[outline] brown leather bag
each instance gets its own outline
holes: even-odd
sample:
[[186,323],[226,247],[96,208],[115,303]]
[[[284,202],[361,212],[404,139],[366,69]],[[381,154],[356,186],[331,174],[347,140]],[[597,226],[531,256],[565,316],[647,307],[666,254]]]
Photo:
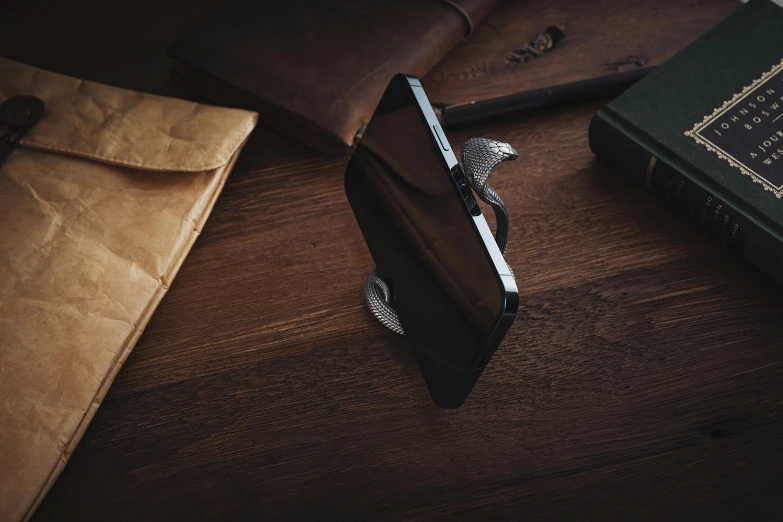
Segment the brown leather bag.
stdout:
[[256,123],[256,113],[208,106],[100,85],[41,70],[0,58],[0,103],[16,96],[34,96],[45,102],[45,113],[0,167],[0,521],[27,520],[61,472],[106,393],[199,234],[246,139]]
[[346,153],[368,122],[388,83],[396,73],[423,76],[466,36],[469,21],[477,24],[498,4],[500,0],[402,0],[369,2],[365,0],[270,0],[256,3],[238,2],[220,12],[177,42],[168,53],[183,64],[175,73],[176,80],[213,101],[259,111],[263,124],[326,153]]

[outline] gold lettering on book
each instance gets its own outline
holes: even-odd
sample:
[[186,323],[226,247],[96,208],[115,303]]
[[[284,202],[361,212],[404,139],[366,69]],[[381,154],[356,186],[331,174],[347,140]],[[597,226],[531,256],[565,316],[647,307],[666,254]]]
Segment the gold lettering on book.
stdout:
[[759,184],[779,198],[783,198],[783,59],[768,71],[707,116],[684,134]]
[[647,168],[646,173],[646,189],[652,193],[652,180],[654,171],[657,161],[657,156],[652,155]]

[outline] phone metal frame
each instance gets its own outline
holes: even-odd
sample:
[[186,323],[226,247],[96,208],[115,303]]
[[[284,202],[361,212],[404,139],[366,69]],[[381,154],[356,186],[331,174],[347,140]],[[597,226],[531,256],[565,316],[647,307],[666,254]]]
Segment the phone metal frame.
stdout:
[[498,247],[495,238],[477,204],[466,179],[418,78],[408,75],[404,75],[415,97],[420,113],[428,125],[431,137],[441,154],[446,171],[450,178],[456,194],[463,203],[463,208],[472,221],[476,235],[481,239],[486,253],[493,263],[499,283],[503,290],[503,301],[500,315],[493,329],[482,347],[475,355],[468,370],[463,376],[460,383],[448,401],[436,405],[445,408],[455,408],[460,406],[469,394],[481,374],[515,319],[518,308],[519,296],[515,278]]

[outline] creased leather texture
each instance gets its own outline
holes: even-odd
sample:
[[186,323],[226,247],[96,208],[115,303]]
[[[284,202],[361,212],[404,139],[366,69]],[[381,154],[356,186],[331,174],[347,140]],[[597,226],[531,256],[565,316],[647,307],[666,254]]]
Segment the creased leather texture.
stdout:
[[27,520],[64,467],[100,403],[201,230],[245,140],[256,123],[256,113],[214,107],[139,93],[66,77],[0,58],[0,102],[15,95],[35,95],[46,103],[45,115],[0,168],[0,521]]
[[[257,110],[262,116],[263,124],[324,152],[338,154],[349,150],[362,126],[367,124],[387,85],[394,75],[400,73],[422,76],[462,40],[466,32],[465,18],[458,9],[441,0],[401,0],[381,2],[362,0],[268,0],[263,2],[234,2],[174,44],[169,53],[183,64],[175,78],[211,100]],[[454,0],[478,24],[498,4],[500,0]]]

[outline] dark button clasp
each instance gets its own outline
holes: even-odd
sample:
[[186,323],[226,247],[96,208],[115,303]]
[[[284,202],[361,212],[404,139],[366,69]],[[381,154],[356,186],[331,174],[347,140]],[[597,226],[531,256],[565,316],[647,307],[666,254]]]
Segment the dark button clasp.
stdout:
[[16,96],[6,99],[0,106],[0,166],[2,165],[27,132],[41,119],[45,110],[45,103],[37,97],[29,96]]
[[13,150],[11,146],[7,141],[0,139],[0,167],[10,155]]
[[0,123],[12,127],[22,127],[31,128],[39,121],[44,112],[45,105],[41,99],[31,96],[17,96],[5,100],[0,106]]

